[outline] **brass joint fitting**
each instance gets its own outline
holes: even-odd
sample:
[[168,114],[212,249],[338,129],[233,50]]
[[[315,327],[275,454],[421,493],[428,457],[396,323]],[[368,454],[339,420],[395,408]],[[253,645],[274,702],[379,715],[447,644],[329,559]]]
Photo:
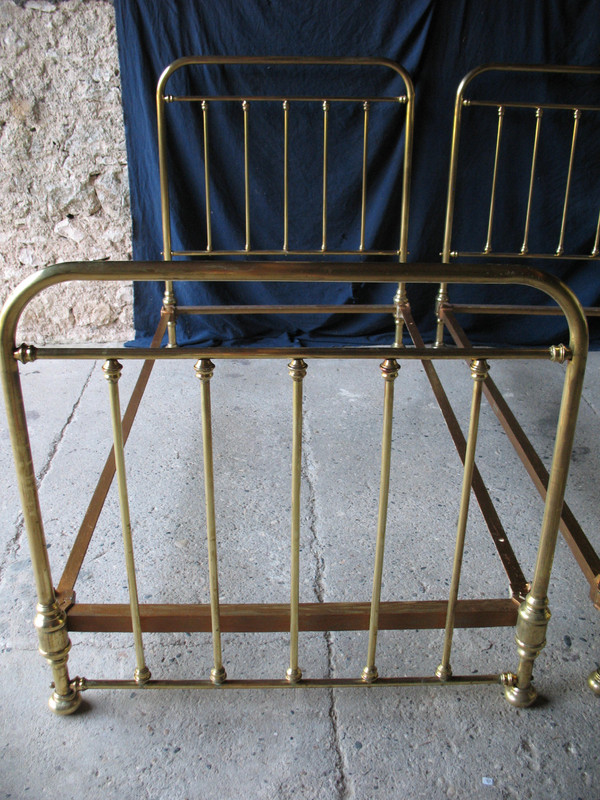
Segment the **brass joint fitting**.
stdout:
[[210,681],[215,685],[220,685],[225,682],[227,677],[225,668],[222,666],[219,668],[212,668],[210,674]]
[[196,373],[196,377],[202,382],[207,382],[213,377],[215,365],[210,359],[200,359],[195,363],[194,368]]
[[481,381],[485,380],[488,374],[489,370],[489,365],[485,360],[481,359],[473,359],[470,366],[472,379],[476,381]]
[[365,667],[362,672],[361,678],[364,683],[370,684],[376,681],[379,677],[376,665],[371,667]]
[[386,359],[381,363],[380,367],[383,379],[387,381],[393,380],[399,375],[400,366],[396,360],[397,359]]
[[572,360],[572,351],[568,347],[563,344],[555,345],[550,347],[550,357],[553,362],[559,363],[563,363],[568,360]]
[[529,595],[519,608],[515,636],[519,654],[522,658],[533,659],[539,654],[546,644],[546,628],[551,615],[548,608],[547,599],[537,600]]
[[102,368],[106,379],[109,383],[117,383],[121,376],[122,370],[123,368],[121,363],[115,359],[109,359],[104,364]]
[[509,672],[505,672],[507,673],[502,673],[499,677],[499,681],[503,687],[513,687],[517,685],[517,681],[518,679],[516,674]]
[[300,381],[306,376],[307,372],[307,365],[305,361],[301,358],[297,359],[294,359],[289,362],[288,367],[289,374],[292,379],[296,381]]
[[286,680],[290,683],[297,683],[301,680],[302,676],[302,670],[298,667],[293,668],[291,667],[286,670]]
[[23,343],[13,351],[14,358],[24,364],[34,362],[37,358],[37,350],[35,346]]

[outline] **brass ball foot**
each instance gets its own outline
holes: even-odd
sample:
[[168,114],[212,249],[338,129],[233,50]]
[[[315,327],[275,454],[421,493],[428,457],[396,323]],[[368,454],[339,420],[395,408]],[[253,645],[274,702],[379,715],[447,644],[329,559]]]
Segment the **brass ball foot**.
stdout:
[[588,685],[591,690],[598,696],[600,696],[600,668],[591,673],[588,678]]
[[537,692],[531,684],[527,688],[520,688],[517,686],[505,687],[504,691],[506,700],[515,707],[520,708],[526,708],[530,706],[534,703],[538,696]]
[[378,677],[378,672],[377,667],[373,666],[371,667],[365,667],[362,672],[361,677],[362,681],[366,683],[372,683],[376,681]]
[[210,673],[210,679],[212,683],[216,685],[220,685],[224,683],[227,677],[225,668],[222,665],[219,669],[213,668]]
[[291,683],[296,683],[300,681],[302,677],[302,672],[299,667],[293,668],[289,667],[286,672],[286,680]]
[[81,696],[79,692],[72,689],[67,695],[61,695],[54,691],[48,702],[49,707],[55,714],[63,716],[74,713],[79,707],[81,702]]

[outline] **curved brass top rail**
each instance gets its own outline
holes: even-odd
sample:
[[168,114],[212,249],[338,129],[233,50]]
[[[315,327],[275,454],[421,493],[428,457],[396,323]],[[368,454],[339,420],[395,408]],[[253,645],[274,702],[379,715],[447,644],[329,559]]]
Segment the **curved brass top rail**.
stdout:
[[[327,247],[327,115],[330,103],[360,103],[364,106],[363,183],[360,242],[353,254],[365,252],[382,256],[365,246],[366,178],[367,166],[368,110],[371,103],[395,103],[405,108],[404,139],[404,159],[401,194],[402,198],[398,251],[388,253],[398,256],[400,261],[406,261],[408,254],[408,222],[414,116],[414,87],[407,71],[392,60],[381,58],[307,57],[276,56],[267,57],[233,56],[189,56],[174,61],[162,72],[157,85],[156,96],[159,175],[160,179],[163,255],[166,262],[181,254],[172,248],[172,239],[166,115],[166,106],[173,103],[189,102],[201,104],[203,117],[203,150],[206,215],[206,253],[212,253],[210,166],[207,113],[210,104],[221,101],[241,103],[244,110],[244,121],[245,245],[242,251],[237,247],[218,248],[229,256],[239,251],[256,257],[260,255],[259,250],[252,246],[248,151],[248,111],[252,102],[281,101],[285,110],[284,154],[283,159],[284,176],[283,243],[275,252],[297,256],[307,255],[306,247],[302,249],[290,248],[288,238],[288,180],[287,169],[288,139],[287,116],[290,102],[317,102],[323,105],[323,136],[322,241],[320,255],[325,256],[329,253],[345,254]],[[316,95],[314,90],[303,95],[292,90],[284,95],[253,94],[241,95],[236,91],[229,95],[200,93],[187,96],[170,94],[166,91],[169,80],[177,71],[188,67],[201,66],[234,67],[276,65],[300,68],[315,66],[327,70],[334,67],[382,68],[393,72],[402,82],[403,90],[394,96],[385,95],[365,97],[361,87],[357,87],[358,96],[343,96],[331,91]],[[200,255],[196,248],[184,251],[186,255],[194,257]]]
[[[50,286],[71,281],[227,281],[304,282],[441,283],[519,285],[532,287],[550,296],[562,309],[569,327],[569,347],[574,362],[581,363],[584,370],[588,343],[587,324],[583,310],[574,293],[558,279],[539,270],[519,265],[462,264],[456,265],[433,263],[400,264],[381,262],[357,263],[271,262],[169,262],[73,262],[54,265],[37,272],[21,283],[8,298],[0,316],[0,337],[4,371],[14,359],[16,329],[20,315],[29,302],[38,294]],[[364,348],[366,355],[370,348]]]
[[[458,157],[462,111],[466,107],[488,107],[497,108],[501,118],[507,108],[519,108],[535,110],[539,117],[544,109],[572,110],[576,117],[571,156],[571,162],[576,138],[578,120],[582,111],[600,112],[600,106],[588,103],[580,104],[573,102],[534,102],[513,101],[503,98],[484,99],[465,98],[465,92],[479,77],[487,73],[509,74],[514,73],[524,76],[534,74],[543,75],[600,76],[600,67],[593,66],[505,64],[492,63],[476,67],[465,75],[457,88],[453,124],[444,238],[442,258],[445,263],[456,257],[487,257],[492,255],[489,239],[491,230],[488,234],[488,243],[483,252],[464,252],[459,248],[452,249],[452,234],[458,170]],[[563,218],[559,245],[556,251],[548,256],[543,253],[529,254],[527,247],[527,233],[520,253],[510,253],[509,258],[522,257],[553,258],[583,258],[580,254],[564,253],[563,241],[572,165],[571,163],[565,196]],[[587,259],[594,259],[598,254],[598,229],[593,252],[584,256]],[[490,228],[493,215],[493,189],[492,191],[492,207],[490,211]],[[498,148],[502,121],[500,117],[498,132]],[[529,194],[529,206],[533,187],[533,176]],[[536,136],[536,146],[539,133],[539,121]],[[529,210],[525,229],[529,226]],[[532,170],[535,168],[535,149]]]

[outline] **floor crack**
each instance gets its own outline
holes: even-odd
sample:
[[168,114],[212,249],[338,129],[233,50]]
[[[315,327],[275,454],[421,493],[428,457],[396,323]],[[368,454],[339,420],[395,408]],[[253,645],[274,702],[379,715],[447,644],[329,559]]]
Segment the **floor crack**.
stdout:
[[[82,387],[64,424],[58,434],[51,442],[42,467],[36,475],[36,483],[38,490],[49,471],[53,460],[64,437],[68,427],[76,414],[85,392],[91,380],[95,367],[95,362],[91,367],[86,377]],[[0,581],[2,580],[7,564],[8,559],[10,555],[16,553],[20,548],[25,528],[24,518],[22,512],[19,512],[14,525],[14,534],[7,542],[4,549],[4,553],[0,565]]]
[[600,413],[593,404],[594,403],[590,402],[582,393],[582,399],[591,410],[594,414],[594,415],[599,417]]
[[70,424],[75,416],[92,377],[96,365],[94,361],[81,389],[81,390],[63,426],[56,437],[51,443],[46,458],[45,464],[36,476],[36,480],[38,488],[49,471],[53,460]]
[[[318,516],[316,508],[315,488],[317,472],[317,466],[311,446],[312,437],[309,413],[304,408],[303,415],[303,478],[305,483],[307,495],[307,507],[308,529],[310,534],[309,549],[314,561],[314,592],[319,603],[325,602],[326,590],[324,576],[324,559],[320,551],[320,544],[318,534]],[[348,800],[351,794],[348,784],[346,763],[341,744],[335,689],[329,689],[329,708],[328,712],[332,730],[335,757],[337,797],[341,800]],[[327,655],[327,677],[333,677],[333,637],[331,631],[325,631],[324,636]]]

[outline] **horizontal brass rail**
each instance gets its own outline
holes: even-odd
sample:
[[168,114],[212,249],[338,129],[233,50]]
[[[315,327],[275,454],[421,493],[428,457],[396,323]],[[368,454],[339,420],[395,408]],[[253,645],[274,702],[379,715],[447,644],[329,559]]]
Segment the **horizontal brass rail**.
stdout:
[[[553,306],[515,305],[496,305],[488,304],[484,305],[470,304],[457,304],[453,303],[449,305],[454,313],[485,314],[494,314],[546,316],[557,316],[562,315],[562,311],[559,307]],[[587,317],[600,316],[600,307],[584,307],[583,312]]]
[[210,248],[200,250],[171,250],[171,257],[191,257],[196,258],[210,256],[246,256],[258,257],[269,256],[318,256],[322,258],[328,256],[334,257],[349,256],[363,257],[368,256],[400,256],[400,250],[350,249],[346,250],[322,249],[280,249],[263,250],[251,249],[217,250]]
[[444,681],[434,676],[379,678],[375,682],[367,683],[359,678],[340,678],[302,679],[294,684],[287,680],[267,679],[227,680],[221,684],[216,684],[209,680],[150,680],[142,684],[132,680],[95,680],[83,678],[75,679],[72,683],[73,688],[79,691],[94,689],[138,689],[142,690],[159,689],[180,689],[187,690],[210,689],[218,690],[235,689],[271,689],[334,688],[363,687],[367,688],[403,686],[447,686],[464,685],[503,684],[506,680],[502,674],[482,675],[454,676]]
[[405,95],[397,96],[378,96],[374,97],[344,96],[278,96],[265,95],[261,96],[253,95],[249,96],[219,95],[200,95],[178,96],[166,94],[164,98],[166,103],[177,102],[240,102],[246,102],[250,103],[259,102],[340,102],[349,103],[354,102],[359,103],[370,102],[368,103],[385,102],[405,103],[407,99]]
[[573,260],[588,261],[596,261],[600,260],[600,254],[575,254],[569,253],[559,254],[555,252],[549,253],[496,252],[472,251],[452,251],[450,254],[452,258],[464,257],[465,258],[495,258],[505,260],[520,259],[532,259],[554,261],[560,260],[567,261]]
[[291,345],[284,347],[248,347],[190,346],[157,350],[135,347],[128,348],[108,347],[93,348],[63,347],[37,347],[25,345],[14,352],[15,359],[27,362],[45,359],[67,359],[92,360],[112,358],[130,360],[173,360],[209,358],[228,359],[250,358],[255,359],[290,358],[298,357],[320,359],[345,359],[368,358],[379,359],[400,358],[404,360],[440,360],[483,359],[517,360],[522,359],[553,360],[552,348],[503,348],[481,347],[455,348],[395,348],[391,346],[333,347],[300,347]]
[[232,315],[245,314],[346,314],[374,313],[392,314],[396,308],[390,304],[350,304],[346,305],[276,305],[262,306],[258,305],[198,306],[191,306],[177,305],[177,315],[187,314],[194,315],[209,315],[228,314]]
[[511,102],[505,102],[478,100],[473,100],[465,98],[462,102],[464,106],[469,107],[515,108],[530,109],[534,110],[541,109],[545,110],[590,111],[600,111],[600,106],[594,105],[567,104],[557,103],[546,103],[524,102],[517,101]]

